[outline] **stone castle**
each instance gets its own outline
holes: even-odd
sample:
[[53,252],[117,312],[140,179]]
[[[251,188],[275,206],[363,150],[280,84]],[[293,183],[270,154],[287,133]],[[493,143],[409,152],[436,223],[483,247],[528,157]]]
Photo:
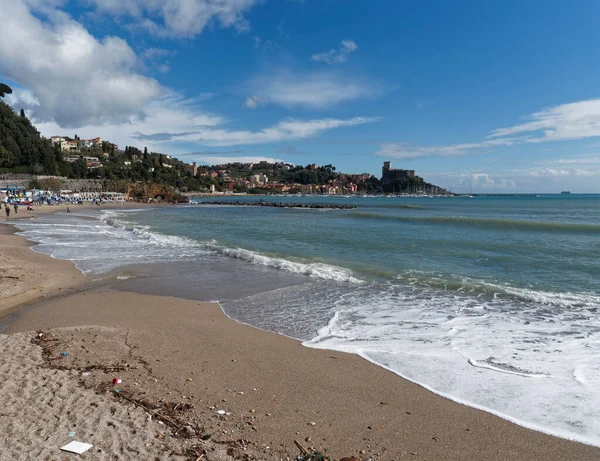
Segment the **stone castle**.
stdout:
[[382,181],[391,181],[402,178],[415,177],[415,170],[393,169],[391,167],[391,161],[387,161],[383,163],[382,172]]

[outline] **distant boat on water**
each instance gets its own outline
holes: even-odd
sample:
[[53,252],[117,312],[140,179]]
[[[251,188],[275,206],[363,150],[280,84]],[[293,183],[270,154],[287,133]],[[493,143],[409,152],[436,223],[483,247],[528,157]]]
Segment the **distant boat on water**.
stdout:
[[569,191],[562,191],[561,194],[571,194],[571,192]]

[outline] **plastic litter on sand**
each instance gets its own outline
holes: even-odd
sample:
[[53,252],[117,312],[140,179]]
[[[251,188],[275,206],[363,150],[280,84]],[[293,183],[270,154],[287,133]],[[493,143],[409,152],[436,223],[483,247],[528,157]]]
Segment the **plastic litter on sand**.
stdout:
[[73,441],[68,444],[60,448],[62,451],[73,452],[71,453],[82,454],[94,446],[91,444],[75,441]]

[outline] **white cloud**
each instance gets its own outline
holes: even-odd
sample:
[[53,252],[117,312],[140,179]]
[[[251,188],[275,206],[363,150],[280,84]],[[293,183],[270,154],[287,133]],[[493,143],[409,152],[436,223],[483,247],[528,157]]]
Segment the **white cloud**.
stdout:
[[109,36],[100,41],[95,38],[81,25],[59,11],[49,9],[46,4],[44,12],[50,16],[50,22],[43,22],[34,15],[24,0],[0,0],[0,73],[30,91],[28,97],[16,102],[24,105],[36,121],[55,121],[63,126],[70,127],[92,123],[96,124],[127,121],[132,115],[140,116],[139,112],[149,101],[160,96],[165,91],[157,81],[139,74],[134,71],[139,62],[135,53],[123,39]]
[[170,68],[169,58],[173,56],[175,52],[170,50],[159,48],[147,48],[140,53],[140,57],[148,64],[162,73],[169,72]]
[[328,72],[306,73],[308,74],[299,73],[295,74],[287,70],[272,70],[250,82],[248,86],[252,96],[246,97],[246,107],[255,108],[260,105],[275,104],[288,108],[299,107],[314,109],[326,109],[345,102],[377,96],[382,91],[372,84],[333,73]]
[[580,177],[599,176],[600,172],[600,168],[591,169],[573,168],[535,168],[528,171],[525,175],[532,177],[562,177],[566,176],[573,177]]
[[143,28],[157,35],[189,38],[198,35],[208,26],[213,24],[226,28],[233,27],[240,31],[250,29],[245,14],[261,0],[86,0],[100,12],[115,16],[120,16],[129,18],[135,26]]
[[549,168],[532,166],[519,169],[496,170],[492,173],[488,172],[473,170],[442,172],[423,172],[422,176],[427,180],[440,185],[454,192],[465,193],[557,193],[563,190],[582,193],[600,193],[600,167],[587,169],[575,168]]
[[527,117],[530,121],[525,123],[492,131],[490,137],[500,137],[509,136],[519,133],[537,133],[536,136],[530,138],[527,142],[534,142],[581,139],[600,136],[600,99],[590,99],[581,101],[550,107],[534,113]]
[[147,48],[141,52],[140,55],[142,58],[150,60],[161,59],[171,56],[174,51],[161,48]]
[[358,49],[358,47],[354,41],[350,40],[342,40],[340,45],[338,49],[330,49],[328,52],[311,55],[311,60],[319,62],[324,62],[330,64],[339,63],[343,63],[347,61],[349,55]]
[[382,144],[379,150],[374,153],[375,155],[393,159],[413,159],[425,157],[436,156],[448,157],[451,156],[463,156],[488,152],[490,148],[500,146],[509,146],[521,142],[522,138],[505,138],[501,139],[495,139],[474,143],[469,143],[449,145],[429,146],[419,146],[406,143],[388,143]]
[[[77,128],[77,134],[83,138],[101,137],[117,143],[122,147],[126,145],[145,146],[154,151],[168,151],[172,153],[182,153],[189,152],[189,147],[183,149],[182,144],[190,144],[215,147],[245,145],[264,144],[310,138],[333,129],[355,126],[375,122],[376,118],[356,117],[348,119],[325,119],[303,120],[288,119],[257,131],[228,129],[227,120],[217,115],[198,112],[195,100],[185,99],[175,93],[150,102],[142,116],[133,116],[125,123],[118,122],[96,125],[92,124]],[[37,124],[38,128],[43,135],[50,136],[65,132],[55,121]]]
[[355,117],[350,119],[327,119],[299,120],[291,119],[282,121],[272,126],[257,131],[241,130],[229,130],[225,128],[214,126],[205,126],[199,127],[192,132],[172,138],[178,141],[185,142],[192,142],[208,146],[228,146],[258,144],[264,144],[309,138],[333,129],[360,125],[376,121],[376,119],[367,117]]
[[503,192],[515,192],[519,185],[514,178],[504,174],[493,174],[477,170],[465,170],[456,172],[425,172],[421,173],[425,180],[441,186],[455,193],[480,193]]
[[261,103],[262,105],[262,99],[255,95],[253,96],[248,96],[245,100],[245,106],[250,109],[256,109]]
[[600,167],[600,156],[581,156],[579,157],[563,158],[546,160],[535,162],[539,165],[568,165],[591,166]]
[[47,137],[58,134],[72,135],[76,133],[82,138],[92,138],[98,136],[116,143],[122,148],[126,145],[145,146],[152,150],[158,151],[170,148],[169,141],[175,139],[182,133],[195,133],[199,130],[217,126],[227,122],[221,116],[213,114],[200,112],[196,106],[196,99],[186,99],[174,93],[170,93],[148,103],[143,110],[131,116],[124,122],[117,120],[104,120],[100,123],[88,123],[77,127],[68,132],[55,121],[36,123],[38,130]]
[[[526,123],[494,130],[482,141],[469,143],[434,146],[414,146],[407,143],[390,143],[384,144],[373,154],[396,159],[410,159],[434,156],[460,156],[486,153],[493,147],[514,145],[528,143],[537,143],[555,141],[576,140],[600,136],[600,99],[590,99],[546,108],[527,117],[530,121]],[[526,134],[521,136],[513,135]]]

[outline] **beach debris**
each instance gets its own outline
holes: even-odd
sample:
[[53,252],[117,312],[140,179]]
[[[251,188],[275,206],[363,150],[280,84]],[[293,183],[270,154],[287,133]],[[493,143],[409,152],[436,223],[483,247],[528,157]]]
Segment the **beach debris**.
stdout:
[[76,432],[72,431],[68,433],[68,438],[73,438],[76,434]]
[[229,412],[224,411],[226,410],[218,410],[216,411],[217,415],[222,416],[228,416],[232,414]]
[[316,424],[316,422],[309,422],[308,425],[313,426],[317,425]]
[[63,451],[72,452],[70,453],[82,454],[94,446],[91,444],[75,441],[73,441],[68,444],[60,448]]
[[91,372],[89,371],[84,371],[86,372],[82,372],[81,375],[82,377],[86,377],[91,375]]
[[64,351],[59,354],[63,357],[65,357],[69,356],[69,353],[65,351]]
[[322,453],[322,452],[311,449],[306,449],[301,443],[294,439],[294,444],[297,446],[301,453],[302,454],[294,459],[297,461],[330,461],[330,458]]
[[190,435],[196,435],[196,430],[190,425],[186,425],[185,427],[184,425],[184,430]]
[[121,384],[122,382],[123,381],[119,378],[115,378],[117,377],[113,378],[112,383],[115,385]]

